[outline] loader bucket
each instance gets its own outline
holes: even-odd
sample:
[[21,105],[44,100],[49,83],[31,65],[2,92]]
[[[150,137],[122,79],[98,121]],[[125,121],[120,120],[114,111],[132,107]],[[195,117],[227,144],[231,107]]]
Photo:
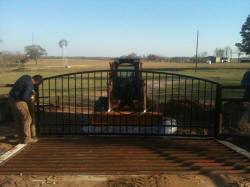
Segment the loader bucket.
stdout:
[[133,112],[135,113],[129,112],[95,112],[93,116],[92,123],[92,125],[107,125],[118,126],[122,125],[129,126],[150,126],[162,124],[163,120],[163,114],[158,112]]

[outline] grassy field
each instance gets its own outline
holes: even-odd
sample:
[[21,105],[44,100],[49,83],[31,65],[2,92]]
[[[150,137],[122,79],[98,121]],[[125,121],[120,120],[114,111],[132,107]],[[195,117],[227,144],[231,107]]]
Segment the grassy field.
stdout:
[[[242,77],[245,72],[250,68],[250,64],[247,63],[241,64],[236,63],[234,64],[229,63],[225,64],[198,64],[197,72],[194,71],[195,64],[187,63],[178,63],[156,62],[144,62],[143,67],[144,70],[148,70],[170,72],[198,77],[218,82],[224,85],[239,85]],[[109,69],[109,61],[105,60],[89,60],[73,59],[69,59],[68,62],[71,68],[63,68],[61,59],[43,59],[38,61],[38,65],[35,65],[34,61],[30,61],[26,63],[24,67],[13,67],[5,68],[5,70],[0,71],[0,83],[14,83],[21,75],[26,74],[32,75],[39,74],[43,75],[45,77],[63,74],[67,73],[94,70],[98,70]],[[0,88],[0,94],[8,93],[9,88]]]

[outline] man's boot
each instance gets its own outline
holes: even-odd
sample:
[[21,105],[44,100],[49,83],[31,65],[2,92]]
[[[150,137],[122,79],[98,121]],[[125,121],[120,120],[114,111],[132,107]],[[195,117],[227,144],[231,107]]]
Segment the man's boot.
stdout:
[[26,144],[31,143],[35,143],[39,140],[35,137],[33,138],[28,138],[24,140],[25,145]]

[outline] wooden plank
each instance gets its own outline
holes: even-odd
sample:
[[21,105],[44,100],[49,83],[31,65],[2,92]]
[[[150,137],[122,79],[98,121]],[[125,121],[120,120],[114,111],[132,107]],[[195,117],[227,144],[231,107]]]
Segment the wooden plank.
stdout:
[[219,140],[217,139],[218,142],[233,150],[238,153],[248,158],[249,160],[250,158],[250,153],[246,150],[239,147],[227,141]]
[[12,149],[7,152],[1,156],[0,157],[0,165],[4,162],[13,157],[14,156],[24,148],[27,144],[19,144],[17,145]]

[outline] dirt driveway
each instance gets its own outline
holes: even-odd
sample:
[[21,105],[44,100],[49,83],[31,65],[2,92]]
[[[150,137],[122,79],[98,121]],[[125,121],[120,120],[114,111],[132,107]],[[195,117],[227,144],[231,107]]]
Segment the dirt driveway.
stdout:
[[[157,174],[153,175],[149,174],[131,175],[96,175],[76,174],[72,175],[66,174],[56,174],[50,175],[46,174],[40,175],[19,173],[12,175],[0,175],[0,187],[25,186],[58,186],[62,187],[71,186],[82,186],[86,187],[91,186],[103,187],[105,186],[109,187],[122,186],[131,187],[135,186],[140,187],[153,186],[166,187],[164,186],[174,187],[178,187],[182,186],[189,187],[198,187],[202,186],[207,187],[218,187],[229,186],[236,187],[234,186],[245,187],[250,186],[250,174],[233,174],[228,173],[224,174],[177,174]],[[6,125],[0,125],[0,151],[4,152],[10,149],[17,144],[17,140],[14,135],[14,128],[12,124]]]
[[162,187],[218,187],[250,187],[250,176],[237,176],[221,175],[215,176],[193,175],[172,175],[150,176],[97,176],[69,175],[38,176],[33,175],[25,176],[12,176],[0,176],[0,187],[13,187],[17,186],[22,187],[32,187],[49,186],[66,187],[70,186],[75,187],[157,187],[155,186]]
[[13,148],[14,146],[18,144],[18,140],[15,136],[15,127],[13,123],[0,123],[0,155]]

